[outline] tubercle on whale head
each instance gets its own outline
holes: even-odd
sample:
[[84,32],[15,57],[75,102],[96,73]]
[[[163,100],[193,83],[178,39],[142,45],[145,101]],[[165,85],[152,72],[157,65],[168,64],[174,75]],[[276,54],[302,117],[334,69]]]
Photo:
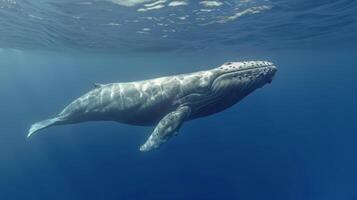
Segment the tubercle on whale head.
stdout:
[[274,76],[277,70],[276,66],[272,63],[267,61],[245,61],[241,62],[228,62],[212,70],[215,75],[213,80],[212,85],[213,90],[220,90],[224,88],[237,88],[248,87],[251,89],[259,88],[268,83],[271,83]]
[[240,62],[227,62],[216,68],[213,70],[219,71],[222,73],[236,72],[239,71],[254,69],[259,68],[267,67],[271,67],[275,69],[276,71],[276,68],[273,63],[266,61],[242,61]]

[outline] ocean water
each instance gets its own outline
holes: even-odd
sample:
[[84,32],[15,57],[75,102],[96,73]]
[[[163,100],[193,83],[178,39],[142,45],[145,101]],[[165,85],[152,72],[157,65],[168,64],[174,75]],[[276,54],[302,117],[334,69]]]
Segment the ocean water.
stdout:
[[[26,199],[77,200],[103,199],[108,200],[146,199],[159,200],[211,200],[221,199],[256,200],[357,200],[357,1],[353,0],[263,0],[187,1],[113,0],[0,0],[0,200]],[[236,105],[220,113],[185,123],[177,136],[155,151],[143,153],[138,148],[147,138],[154,127],[141,127],[109,122],[95,122],[53,127],[42,131],[30,139],[25,138],[29,127],[35,122],[54,116],[66,105],[92,88],[94,83],[106,83],[132,81],[213,68],[225,62],[243,60],[267,60],[277,64],[278,71],[272,83],[255,91]]]

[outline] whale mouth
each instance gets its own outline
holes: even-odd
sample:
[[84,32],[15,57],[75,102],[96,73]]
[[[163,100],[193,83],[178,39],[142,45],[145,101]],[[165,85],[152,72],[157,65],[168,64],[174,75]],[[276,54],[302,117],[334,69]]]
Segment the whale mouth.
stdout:
[[269,68],[270,78],[268,79],[268,83],[271,84],[277,71],[277,67],[274,65],[268,66]]

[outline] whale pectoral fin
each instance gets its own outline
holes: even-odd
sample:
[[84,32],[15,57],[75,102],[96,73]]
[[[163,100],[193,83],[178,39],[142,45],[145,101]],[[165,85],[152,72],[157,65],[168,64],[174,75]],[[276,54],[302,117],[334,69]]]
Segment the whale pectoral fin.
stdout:
[[184,107],[180,107],[176,110],[168,114],[162,119],[160,121],[146,142],[140,147],[140,151],[149,151],[157,148],[160,146],[173,136],[176,135],[179,129],[183,123],[188,117],[190,114],[190,108],[186,106],[182,106]]

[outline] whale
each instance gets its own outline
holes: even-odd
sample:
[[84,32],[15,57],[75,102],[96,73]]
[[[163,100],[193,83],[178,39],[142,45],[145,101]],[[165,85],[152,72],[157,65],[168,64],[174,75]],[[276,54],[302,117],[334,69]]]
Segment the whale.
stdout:
[[226,109],[234,105],[255,90],[262,87],[267,84],[271,83],[278,68],[273,63],[266,61],[244,61],[242,62],[227,62],[218,67],[196,72],[184,74],[167,76],[139,81],[102,84],[94,84],[93,89],[75,100],[67,106],[58,114],[54,117],[34,124],[30,127],[27,137],[29,138],[40,130],[57,125],[61,125],[72,124],[91,121],[111,121],[133,125],[142,126],[156,126],[144,144],[140,146],[139,150],[144,152],[153,150],[158,148],[178,133],[183,124],[188,121],[217,113]]

